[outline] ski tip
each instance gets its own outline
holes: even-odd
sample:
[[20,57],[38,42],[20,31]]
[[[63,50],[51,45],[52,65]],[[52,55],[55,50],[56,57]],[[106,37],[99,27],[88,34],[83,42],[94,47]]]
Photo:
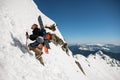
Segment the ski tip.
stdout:
[[41,15],[39,15],[38,18],[41,18]]

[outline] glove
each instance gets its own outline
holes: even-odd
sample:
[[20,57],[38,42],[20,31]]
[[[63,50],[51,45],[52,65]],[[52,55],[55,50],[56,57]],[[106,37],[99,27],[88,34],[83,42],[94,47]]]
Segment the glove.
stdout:
[[26,33],[26,38],[29,38],[30,37],[27,31]]

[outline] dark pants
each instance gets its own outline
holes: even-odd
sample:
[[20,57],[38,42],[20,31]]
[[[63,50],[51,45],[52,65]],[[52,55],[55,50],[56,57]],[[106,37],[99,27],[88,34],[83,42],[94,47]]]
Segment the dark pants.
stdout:
[[39,45],[39,44],[36,40],[35,42],[28,44],[32,47],[35,47]]

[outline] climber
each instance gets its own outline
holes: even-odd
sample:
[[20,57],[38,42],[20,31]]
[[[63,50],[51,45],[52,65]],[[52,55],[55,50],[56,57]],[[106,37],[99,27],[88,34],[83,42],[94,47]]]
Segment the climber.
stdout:
[[41,54],[42,55],[43,54],[42,49],[44,45],[44,41],[43,36],[44,35],[43,32],[44,30],[39,29],[37,24],[33,24],[31,28],[33,30],[32,33],[34,34],[29,35],[26,31],[26,37],[35,42],[31,43],[28,45],[30,51],[31,50],[35,52],[35,56],[37,60],[38,59],[43,66],[44,64]]

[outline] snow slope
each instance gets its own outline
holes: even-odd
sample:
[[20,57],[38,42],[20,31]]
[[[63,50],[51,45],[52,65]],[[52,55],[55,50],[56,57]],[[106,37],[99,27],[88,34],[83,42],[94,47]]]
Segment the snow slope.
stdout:
[[[30,34],[31,32],[31,25],[35,23],[39,24],[38,23],[37,19],[39,15],[41,15],[43,20],[44,25],[49,25],[47,26],[54,24],[55,22],[50,19],[46,16],[40,11],[38,9],[33,0],[0,0],[0,48],[0,80],[95,80],[99,78],[99,80],[108,80],[106,79],[115,80],[119,80],[118,72],[119,74],[120,72],[120,68],[116,66],[112,67],[105,63],[105,61],[98,58],[99,59],[93,59],[93,56],[88,58],[88,59],[84,57],[81,55],[76,55],[77,59],[73,57],[71,51],[69,51],[70,56],[69,56],[63,51],[59,45],[57,46],[52,43],[50,43],[51,50],[50,48],[49,53],[50,54],[43,54],[43,58],[44,60],[45,66],[41,65],[38,60],[36,60],[33,52],[28,52],[26,48],[26,40],[25,33],[27,30]],[[62,40],[63,38],[58,29],[54,32],[51,31],[47,29],[47,32],[55,33],[58,37],[59,36]],[[104,65],[105,64],[102,68],[98,66],[100,66]],[[101,69],[105,70],[107,71],[102,71]],[[88,65],[89,62],[90,68]],[[98,76],[95,75],[98,74]],[[85,60],[87,59],[88,61]],[[80,63],[78,64],[75,63]],[[114,74],[111,73],[113,72]]]
[[88,58],[87,58],[81,55],[75,55],[75,56],[81,64],[82,67],[87,76],[90,80],[97,80],[95,79],[100,80],[120,80],[120,75],[119,77],[120,71],[120,62],[116,60],[111,58],[108,56],[104,54],[103,53],[102,51],[98,51],[95,55],[90,54]]
[[[39,61],[35,59],[33,52],[32,53],[32,54],[27,51],[26,48],[26,40],[25,33],[27,30],[30,34],[31,33],[31,29],[30,29],[32,24],[37,23],[38,25],[38,23],[37,19],[39,15],[41,15],[43,20],[44,25],[51,25],[55,22],[50,19],[37,9],[37,7],[32,0],[0,0],[0,38],[1,36],[0,43],[0,80],[87,80],[87,77],[81,72],[77,66],[74,61],[74,59],[71,54],[72,54],[70,51],[70,56],[66,55],[66,54],[61,48],[61,46],[56,46],[52,43],[50,43],[51,50],[50,48],[49,53],[50,54],[43,54],[43,58],[45,63],[45,66],[42,66],[39,62]],[[58,29],[54,32],[47,30],[49,32],[54,33],[58,36],[63,39],[63,38]]]

